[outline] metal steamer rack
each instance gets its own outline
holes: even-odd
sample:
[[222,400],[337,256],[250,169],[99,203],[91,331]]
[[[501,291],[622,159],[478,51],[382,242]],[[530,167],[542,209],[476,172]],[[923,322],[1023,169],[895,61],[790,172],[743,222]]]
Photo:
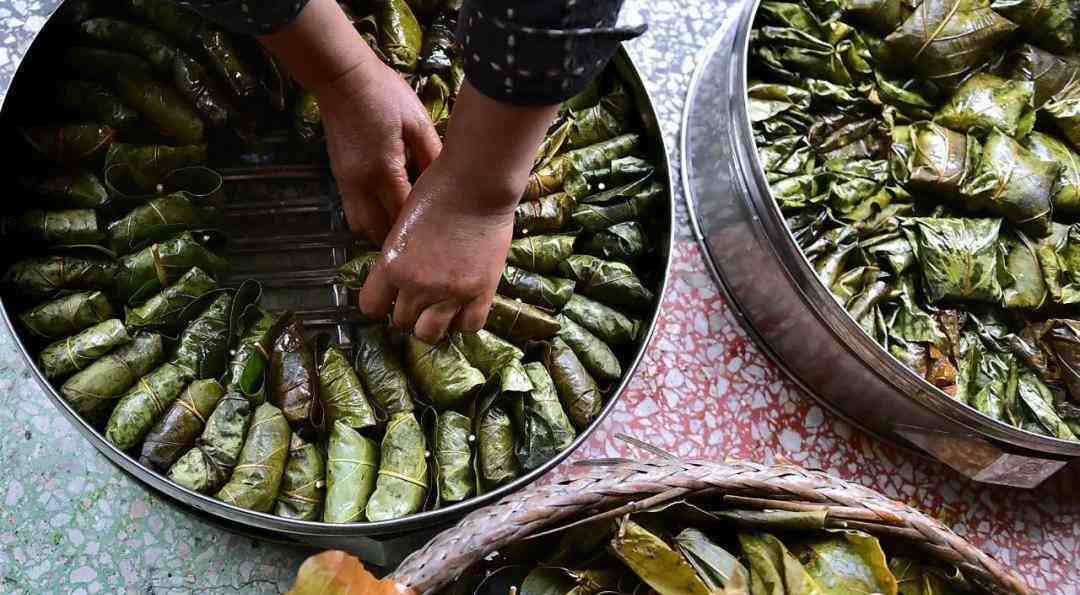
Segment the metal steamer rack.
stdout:
[[[209,165],[223,175],[228,198],[225,228],[230,237],[222,254],[231,261],[232,272],[222,285],[236,287],[241,280],[254,279],[263,285],[262,305],[270,310],[292,310],[312,334],[328,333],[332,339],[351,352],[353,328],[363,319],[357,307],[357,296],[336,279],[336,269],[356,252],[373,247],[360,245],[347,229],[337,189],[327,165],[262,165],[247,167],[216,167],[212,159]],[[460,503],[395,520],[341,525],[293,520],[243,509],[181,487],[138,463],[135,458],[117,449],[71,408],[37,366],[33,353],[16,324],[10,299],[0,293],[0,315],[32,375],[56,407],[98,451],[150,491],[178,509],[231,532],[268,541],[322,549],[342,549],[353,552],[371,564],[389,568],[469,512],[523,488],[557,466],[606,419],[633,376],[656,329],[660,309],[658,302],[648,320],[648,326],[619,383],[613,387],[600,415],[565,450],[532,471],[499,488]],[[657,168],[656,176],[669,193],[654,265],[658,277],[657,296],[664,296],[670,274],[674,203],[667,152],[654,107],[640,75],[626,51],[621,49],[611,63],[634,97],[645,139],[644,149]],[[62,2],[30,45],[0,103],[0,117],[12,111],[23,80],[28,79],[35,55],[42,54],[52,31],[61,29],[57,17]],[[9,259],[18,255],[17,248],[8,250]]]

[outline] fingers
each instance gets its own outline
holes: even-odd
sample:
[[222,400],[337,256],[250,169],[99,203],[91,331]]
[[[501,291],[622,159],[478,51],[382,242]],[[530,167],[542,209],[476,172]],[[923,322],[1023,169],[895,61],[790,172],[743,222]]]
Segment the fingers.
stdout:
[[365,196],[362,192],[355,190],[347,190],[342,188],[342,204],[349,227],[353,232],[362,234],[378,246],[382,244],[390,230],[391,221],[382,206],[370,196]]
[[360,291],[360,303],[361,311],[370,318],[383,319],[390,315],[393,310],[398,291],[396,287],[389,283],[381,262],[373,268]]
[[396,221],[412,189],[406,172],[402,166],[397,166],[382,174],[373,182],[374,189],[380,203],[384,209],[391,224]]
[[430,344],[438,343],[446,335],[460,308],[460,304],[448,300],[433,304],[424,309],[417,321],[414,328],[414,335],[423,342]]
[[416,118],[417,122],[404,125],[404,139],[418,171],[422,173],[438,156],[442,148],[442,143],[435,128],[425,112],[421,118]]
[[423,311],[433,300],[425,299],[422,295],[405,291],[399,291],[397,297],[394,307],[392,319],[392,324],[402,331],[411,332],[414,328],[419,317]]
[[489,294],[482,297],[476,298],[459,311],[451,325],[450,329],[454,332],[474,332],[480,330],[485,326],[489,310],[493,300],[493,295]]

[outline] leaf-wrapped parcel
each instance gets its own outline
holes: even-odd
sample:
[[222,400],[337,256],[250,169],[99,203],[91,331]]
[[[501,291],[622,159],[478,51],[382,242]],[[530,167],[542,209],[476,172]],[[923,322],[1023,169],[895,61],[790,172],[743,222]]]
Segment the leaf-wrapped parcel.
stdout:
[[279,408],[265,402],[256,409],[236,466],[228,483],[215,494],[215,498],[232,505],[260,512],[269,512],[275,503],[284,473],[291,435],[288,423]]
[[487,318],[485,328],[500,336],[516,342],[526,342],[532,340],[545,339],[554,336],[559,330],[558,322],[548,313],[534,306],[520,301],[507,298],[496,294]]
[[910,173],[908,182],[913,192],[917,191],[939,196],[954,197],[958,195],[963,184],[973,173],[981,153],[981,146],[973,136],[960,133],[930,122],[919,122],[909,126],[911,153],[907,168]]
[[129,308],[126,313],[126,324],[131,329],[150,329],[168,333],[173,333],[185,325],[198,312],[193,306],[206,294],[217,289],[217,283],[199,268],[195,266],[174,283],[155,295],[145,302],[133,308]]
[[905,226],[905,231],[917,247],[918,258],[923,275],[923,288],[929,302],[933,303],[946,299],[999,303],[1002,298],[1001,275],[1005,267],[1003,250],[999,240],[1002,219],[911,218]]
[[455,411],[445,411],[438,414],[434,435],[434,454],[437,467],[440,498],[444,502],[456,502],[464,500],[474,493],[476,480],[472,464],[472,425],[469,418]]
[[537,200],[521,202],[516,208],[514,226],[516,236],[536,235],[561,231],[570,219],[572,211],[576,205],[576,200],[565,193],[561,192],[538,198]]
[[106,166],[105,175],[107,180],[120,171],[140,191],[149,193],[155,191],[156,187],[167,175],[176,170],[205,163],[208,158],[206,144],[196,144],[180,146],[156,145],[138,145],[123,143],[115,143],[110,146],[106,156]]
[[364,510],[375,487],[377,472],[379,465],[379,445],[338,420],[333,425],[329,439],[327,455],[327,486],[323,521],[330,523],[346,523],[361,522],[364,518]]
[[121,218],[108,226],[108,233],[111,249],[120,254],[125,254],[138,249],[151,242],[164,240],[180,232],[218,226],[222,221],[220,212],[212,204],[202,204],[191,197],[181,193],[176,193],[152,199],[147,203],[134,209]]
[[242,449],[253,406],[243,394],[229,391],[221,399],[208,420],[202,434],[194,447],[185,453],[169,470],[168,478],[180,485],[204,494],[214,493],[229,480]]
[[115,311],[103,292],[98,291],[74,293],[43,303],[21,313],[18,318],[24,328],[40,339],[53,339],[78,333],[88,327],[105,321],[115,316]]
[[577,290],[584,295],[617,306],[623,306],[638,310],[647,310],[655,300],[654,292],[646,287],[629,266],[623,263],[608,261],[589,255],[574,255],[560,263],[560,271],[566,276],[578,281]]
[[84,368],[113,349],[131,342],[131,338],[122,322],[117,319],[110,319],[88,328],[70,337],[51,343],[42,350],[37,359],[46,378],[54,379],[68,376]]
[[4,284],[12,288],[18,293],[28,298],[41,299],[52,297],[79,290],[109,290],[113,288],[118,270],[116,263],[112,261],[61,255],[36,257],[18,261],[7,270],[4,276]]
[[177,365],[190,371],[194,377],[199,379],[220,378],[225,370],[229,348],[229,316],[232,305],[232,296],[227,293],[221,293],[182,332],[174,361]]
[[216,279],[229,271],[229,264],[227,260],[215,254],[197,241],[190,233],[185,232],[169,240],[153,244],[120,260],[120,270],[117,275],[117,292],[125,299],[137,301],[140,296],[145,297],[169,285],[189,271],[193,267],[197,267]]
[[121,74],[116,77],[115,85],[119,94],[123,101],[137,110],[142,118],[162,135],[182,144],[190,145],[201,143],[205,137],[205,126],[199,115],[176,90],[174,86],[159,82],[150,77],[135,75]]
[[1047,290],[1055,303],[1064,304],[1080,303],[1080,227],[1056,223],[1052,225],[1050,235],[1040,241],[1036,251],[1042,270]]
[[453,409],[464,410],[469,404],[479,388],[485,381],[484,374],[471,365],[469,361],[453,341],[445,340],[436,345],[430,345],[409,335],[405,351],[405,361],[411,377],[420,393],[441,410]]
[[424,503],[428,487],[428,468],[426,456],[426,437],[420,425],[412,413],[399,413],[390,418],[381,446],[381,458],[375,490],[366,506],[366,518],[374,522],[400,518],[419,512]]
[[[977,73],[966,80],[940,109],[934,118],[935,122],[955,131],[984,135],[995,128],[1011,137],[1023,137],[1026,133],[1022,121],[1025,115],[1032,111],[1035,85],[1032,81],[1004,79],[990,73]],[[1033,121],[1027,123],[1028,130]]]
[[80,23],[79,30],[82,37],[93,44],[137,55],[150,63],[160,73],[170,72],[178,50],[166,38],[155,30],[141,25],[109,17],[96,17]]
[[513,414],[520,436],[516,452],[518,459],[525,470],[535,469],[568,447],[574,440],[576,432],[561,403],[553,380],[543,364],[535,361],[524,365],[533,389],[515,401]]
[[636,262],[644,257],[651,248],[644,227],[638,221],[629,221],[614,225],[604,230],[589,234],[579,246],[582,253],[609,260],[631,263]]
[[1034,83],[1033,107],[1039,108],[1080,77],[1080,66],[1068,59],[1051,53],[1029,44],[1024,44],[1012,52],[1008,58],[1007,71],[1011,79],[1030,81]]
[[318,387],[318,372],[314,352],[308,344],[304,336],[304,329],[300,320],[295,320],[285,327],[275,341],[272,352],[268,381],[268,400],[279,408],[291,427],[298,431],[313,423],[313,415]]
[[297,434],[292,434],[287,460],[281,485],[273,511],[276,516],[300,520],[317,521],[321,518],[326,482],[324,453],[317,444],[305,441]]
[[585,328],[610,346],[616,347],[635,343],[641,334],[643,327],[642,321],[631,318],[608,306],[575,293],[568,301],[562,310],[562,314]]
[[1053,188],[1051,197],[1054,213],[1065,215],[1073,215],[1080,214],[1080,155],[1073,151],[1064,143],[1049,135],[1034,130],[1024,140],[1023,144],[1037,160],[1056,163],[1061,167],[1059,176]]
[[1059,0],[1038,1],[1034,0],[994,0],[989,4],[993,10],[1018,26],[1021,32],[1035,43],[1052,51],[1064,52],[1074,49],[1076,21],[1073,7],[1067,1]]
[[144,438],[139,459],[142,464],[165,473],[179,459],[182,454],[191,448],[204,429],[206,422],[226,391],[216,380],[206,379],[193,382],[189,385]]
[[983,64],[997,46],[1016,30],[1017,26],[977,0],[924,0],[899,28],[888,35],[885,40],[887,50],[896,63],[908,64],[924,77],[947,86]]
[[501,407],[497,405],[488,408],[477,423],[477,430],[476,434],[478,466],[481,479],[485,488],[490,489],[509,482],[520,474],[521,469],[515,453],[516,438],[513,423],[509,414]]
[[544,353],[544,363],[551,376],[561,401],[569,418],[576,428],[581,430],[587,427],[599,414],[603,405],[602,395],[595,381],[568,345],[561,338],[555,337]]
[[116,132],[113,128],[99,124],[44,124],[21,128],[22,135],[31,146],[44,158],[59,165],[69,166],[75,163],[91,159],[113,144]]
[[107,190],[95,174],[89,171],[81,169],[75,169],[57,175],[23,180],[21,184],[32,193],[45,199],[50,206],[58,208],[88,208],[97,209],[102,208],[108,204],[110,198]]
[[376,414],[363,389],[360,379],[344,354],[337,346],[329,346],[324,352],[318,369],[319,387],[319,395],[327,424],[331,425],[336,421],[341,421],[352,428],[359,429],[376,425],[378,421]]
[[404,72],[413,72],[417,68],[422,47],[423,31],[414,14],[405,0],[380,0],[377,4],[377,17],[379,36],[379,44],[391,67]]
[[283,323],[289,319],[289,313],[274,314],[258,308],[254,317],[244,332],[229,364],[226,386],[236,390],[257,402],[261,402],[265,397],[265,388],[266,370],[271,360],[270,350]]
[[58,107],[65,112],[78,115],[89,121],[99,122],[117,130],[130,129],[138,120],[138,114],[102,84],[88,81],[68,80],[59,83],[52,96]]
[[573,174],[595,169],[608,164],[613,160],[627,155],[639,145],[641,138],[638,134],[625,134],[620,136],[559,155],[533,173],[530,177],[524,196],[524,200],[531,200],[560,190],[567,178]]
[[535,273],[546,274],[556,273],[561,262],[573,254],[575,237],[571,235],[539,235],[512,240],[509,250],[506,263]]
[[32,210],[23,212],[18,218],[16,226],[16,234],[20,240],[51,246],[67,245],[95,244],[104,239],[105,234],[97,212],[92,209],[66,209],[54,211]]
[[573,294],[575,282],[564,278],[546,276],[507,264],[500,280],[499,292],[509,297],[518,299],[536,306],[555,311],[561,309],[570,299]]
[[636,183],[598,195],[587,197],[575,208],[572,214],[573,221],[587,231],[596,232],[604,230],[623,222],[645,219],[658,209],[666,196],[661,185],[654,181],[642,186]]
[[337,271],[339,277],[349,289],[360,289],[380,257],[380,252],[370,251],[358,254],[343,265],[338,268]]
[[979,165],[960,190],[971,207],[982,209],[1003,217],[1035,237],[1043,237],[1049,233],[1053,210],[1051,196],[1055,189],[1061,169],[1060,164],[1040,160],[1013,139],[1000,131],[995,130],[988,135]]
[[237,110],[228,94],[208,68],[192,57],[181,51],[175,60],[172,79],[177,90],[195,109],[207,123],[215,127],[224,127],[233,117]]
[[582,326],[563,315],[558,315],[557,320],[561,326],[558,336],[571,348],[588,371],[597,379],[609,383],[618,381],[622,375],[622,369],[618,359],[609,346]]
[[164,341],[160,335],[148,333],[135,334],[131,343],[111,352],[71,377],[61,386],[60,391],[67,402],[80,414],[92,420],[98,420],[111,410],[113,402],[118,398],[140,378],[151,370],[164,357]]
[[495,378],[499,379],[499,387],[502,392],[527,392],[533,388],[522,363],[524,352],[509,342],[488,331],[482,329],[474,333],[463,332],[454,336],[451,341],[457,346],[471,364],[481,371],[488,380]]
[[381,410],[390,416],[412,412],[415,408],[412,390],[405,369],[390,343],[386,328],[382,325],[370,325],[357,330],[357,345],[356,368],[367,395],[371,397]]
[[110,416],[105,433],[106,439],[121,450],[128,450],[135,447],[151,429],[157,421],[180,395],[182,391],[192,379],[191,373],[173,363],[167,362],[143,377],[129,391],[123,395]]

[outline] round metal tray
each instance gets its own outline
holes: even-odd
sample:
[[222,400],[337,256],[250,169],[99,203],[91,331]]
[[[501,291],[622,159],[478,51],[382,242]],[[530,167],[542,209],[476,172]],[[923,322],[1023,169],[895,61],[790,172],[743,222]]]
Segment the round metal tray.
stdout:
[[992,419],[941,391],[898,362],[861,329],[818,278],[791,235],[770,190],[756,151],[747,110],[747,67],[750,30],[760,0],[752,0],[732,8],[731,14],[704,52],[690,87],[682,125],[683,182],[695,232],[715,275],[743,325],[768,355],[812,396],[830,410],[872,434],[939,459],[975,481],[1033,488],[1080,454],[1080,443],[1033,434]]
[[[390,567],[428,540],[436,531],[453,523],[472,510],[495,501],[539,479],[580,446],[609,415],[634,374],[655,331],[661,306],[658,302],[648,321],[648,331],[600,414],[567,449],[538,468],[497,489],[461,503],[391,521],[344,524],[298,521],[243,509],[181,487],[138,463],[135,459],[115,447],[68,405],[51,383],[43,375],[16,324],[7,300],[0,294],[0,317],[16,339],[16,344],[40,386],[57,408],[99,452],[150,490],[166,497],[188,512],[236,532],[265,539],[317,547],[349,550],[375,565]],[[344,262],[347,247],[354,242],[345,232],[340,206],[332,195],[320,197],[325,201],[316,208],[331,214],[317,236],[304,235],[307,245],[323,250],[317,258],[293,258],[287,253],[281,254],[291,264],[310,265],[317,260],[320,267],[305,271],[281,273],[275,270],[244,271],[243,276],[263,281],[269,288],[264,294],[264,305],[294,309],[309,324],[337,329],[337,340],[348,341],[347,325],[356,318],[355,306],[342,287],[333,284],[334,267],[326,268],[327,257],[336,265]],[[661,273],[657,296],[664,296],[670,274],[674,206],[667,150],[652,101],[633,62],[623,49],[613,58],[613,67],[634,95],[646,136],[645,148],[657,168],[657,175],[668,191],[668,204],[662,224],[666,225],[653,268]],[[48,54],[49,39],[60,34],[63,28],[58,17],[62,3],[50,16],[43,29],[35,36],[16,72],[0,103],[0,119],[10,129],[10,112],[17,96],[25,93],[32,101],[35,90],[25,83],[38,63],[35,56]],[[280,252],[281,235],[268,235],[243,248],[244,252],[259,251],[263,245],[267,253]],[[314,287],[324,287],[317,304],[303,303],[306,298],[288,292],[301,287],[306,291]],[[265,209],[248,209],[251,227],[272,218]],[[332,194],[333,185],[327,170],[322,187]],[[8,246],[7,259],[19,253],[18,246]],[[276,254],[272,261],[277,270],[283,267]],[[251,174],[234,172],[239,180]],[[17,176],[19,172],[8,170],[8,176]],[[272,234],[282,233],[271,225]],[[275,294],[274,287],[282,288],[281,294]]]

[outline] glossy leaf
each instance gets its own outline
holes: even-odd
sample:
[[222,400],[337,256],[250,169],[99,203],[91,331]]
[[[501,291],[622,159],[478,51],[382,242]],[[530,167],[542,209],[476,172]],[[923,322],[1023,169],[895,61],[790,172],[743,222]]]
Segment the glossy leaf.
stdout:
[[60,388],[60,392],[66,401],[80,414],[92,420],[98,420],[110,411],[114,402],[140,378],[151,370],[164,356],[163,338],[156,334],[143,333],[135,335],[131,343],[110,352],[70,378]]
[[391,345],[385,327],[381,325],[371,325],[358,329],[357,334],[357,343],[356,370],[363,384],[366,393],[381,410],[391,416],[398,414],[412,412],[415,408],[412,390],[404,367]]
[[1043,237],[1049,233],[1052,210],[1051,196],[1055,188],[1061,168],[1059,164],[1040,160],[1014,140],[1000,131],[995,130],[989,134],[978,166],[961,188],[961,193],[971,207],[985,210],[1004,217],[1034,237]]
[[378,421],[374,410],[365,393],[359,378],[343,352],[336,346],[330,346],[324,351],[318,371],[319,383],[319,395],[326,418],[326,424],[332,426],[335,421],[341,421],[352,428],[359,429],[376,425]]
[[419,392],[441,410],[454,409],[463,410],[467,407],[479,388],[485,381],[484,374],[472,366],[467,358],[453,341],[445,340],[436,345],[429,345],[409,335],[405,351],[405,361],[410,377],[414,381]]
[[379,463],[379,448],[375,443],[340,421],[333,424],[329,440],[327,456],[327,482],[325,506],[322,521],[330,523],[349,523],[362,521],[365,507],[375,487],[377,470]]
[[206,379],[219,379],[225,371],[230,344],[229,339],[229,315],[233,301],[229,294],[223,293],[214,299],[182,332],[174,361],[177,365],[190,371],[195,378]]
[[562,339],[555,337],[544,353],[544,363],[552,378],[561,401],[569,418],[577,429],[581,430],[587,427],[599,414],[603,405],[602,395],[595,381],[568,345]]
[[525,270],[541,274],[549,274],[556,273],[561,262],[573,254],[575,237],[571,235],[539,235],[513,240],[510,246],[506,263]]
[[173,481],[182,486],[204,494],[214,493],[229,480],[242,450],[253,406],[243,394],[229,391],[218,403],[194,447],[185,453],[169,470],[168,476]]
[[326,468],[325,456],[322,450],[317,444],[305,441],[297,434],[293,434],[290,440],[289,451],[282,481],[273,511],[275,516],[316,522],[322,518],[322,510],[326,485]]
[[574,255],[560,263],[560,272],[569,278],[577,280],[577,291],[585,295],[614,306],[621,306],[640,311],[649,309],[656,297],[652,290],[645,286],[629,266],[619,262],[607,261],[589,255]]
[[288,422],[280,410],[269,403],[264,403],[256,409],[236,466],[228,483],[215,494],[215,498],[229,504],[260,512],[269,512],[274,505],[281,484],[288,455],[291,435]]
[[496,294],[487,318],[485,328],[499,336],[504,337],[512,341],[523,343],[527,341],[550,338],[558,332],[559,324],[550,314],[534,306],[520,301],[507,298]]
[[637,575],[640,579],[661,595],[710,595],[710,590],[687,561],[659,537],[631,520],[625,519],[620,521],[617,533],[610,546],[617,557]]
[[399,413],[390,418],[381,446],[381,458],[375,490],[366,506],[366,518],[372,522],[400,518],[416,513],[422,508],[428,488],[428,473],[426,455],[426,440],[423,430],[412,413]]
[[193,307],[201,297],[217,288],[217,283],[199,268],[195,266],[174,283],[138,306],[128,309],[126,313],[126,324],[131,329],[150,329],[171,334],[184,326],[198,312]]
[[73,293],[41,304],[19,314],[19,320],[23,327],[39,339],[53,339],[75,334],[91,326],[115,317],[115,311],[102,291]]
[[139,462],[161,472],[165,472],[179,459],[182,454],[193,446],[196,440],[202,433],[207,420],[224,394],[224,388],[215,380],[197,380],[188,385],[177,399],[151,429],[143,440]]
[[617,347],[635,343],[641,335],[643,327],[642,321],[631,318],[608,306],[575,293],[568,301],[562,310],[562,314],[585,328],[600,339],[613,347]]
[[468,417],[453,411],[445,411],[438,414],[434,435],[434,454],[437,467],[438,486],[441,501],[449,503],[465,500],[474,493],[476,480],[472,464],[472,422]]
[[54,342],[43,348],[38,357],[38,362],[46,378],[55,379],[68,376],[86,367],[113,349],[131,342],[131,338],[122,322],[117,319],[110,319],[87,328],[75,335]]
[[507,297],[519,299],[530,304],[549,310],[559,310],[571,299],[575,285],[574,281],[563,278],[543,275],[510,265],[506,265],[501,278],[498,291]]
[[318,371],[314,353],[304,336],[305,329],[299,320],[294,320],[284,327],[273,344],[267,381],[268,387],[268,401],[279,408],[291,427],[297,431],[305,430],[310,427],[318,427],[321,421],[315,418],[318,387]]

